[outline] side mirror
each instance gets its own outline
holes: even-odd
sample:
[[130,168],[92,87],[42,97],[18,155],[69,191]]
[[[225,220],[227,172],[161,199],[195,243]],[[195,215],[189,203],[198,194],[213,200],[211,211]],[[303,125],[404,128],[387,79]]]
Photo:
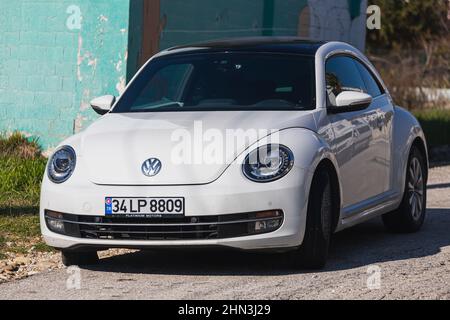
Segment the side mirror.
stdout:
[[368,107],[372,102],[372,96],[368,94],[360,92],[352,91],[344,91],[339,94],[336,98],[336,106],[329,106],[328,109],[330,113],[334,113],[355,111],[362,110]]
[[106,95],[104,96],[98,97],[91,100],[90,104],[94,111],[98,114],[103,115],[110,111],[110,110],[114,103],[116,99],[115,96],[111,95]]

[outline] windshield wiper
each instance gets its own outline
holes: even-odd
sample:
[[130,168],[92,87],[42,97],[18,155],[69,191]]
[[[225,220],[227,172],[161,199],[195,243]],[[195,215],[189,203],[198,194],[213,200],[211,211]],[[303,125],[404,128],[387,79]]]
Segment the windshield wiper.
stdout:
[[172,101],[168,102],[154,105],[150,105],[142,107],[137,108],[139,109],[135,109],[132,111],[137,112],[141,110],[157,109],[161,107],[169,107],[173,106],[182,107],[184,106],[184,103],[182,102],[175,101]]

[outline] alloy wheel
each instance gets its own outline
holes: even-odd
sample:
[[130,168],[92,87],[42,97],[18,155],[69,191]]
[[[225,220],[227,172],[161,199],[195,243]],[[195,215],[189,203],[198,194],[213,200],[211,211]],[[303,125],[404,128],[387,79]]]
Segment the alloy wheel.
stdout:
[[423,177],[422,168],[419,160],[415,157],[411,159],[409,167],[408,193],[408,201],[411,209],[411,213],[414,220],[420,219],[422,213],[423,205],[424,192]]

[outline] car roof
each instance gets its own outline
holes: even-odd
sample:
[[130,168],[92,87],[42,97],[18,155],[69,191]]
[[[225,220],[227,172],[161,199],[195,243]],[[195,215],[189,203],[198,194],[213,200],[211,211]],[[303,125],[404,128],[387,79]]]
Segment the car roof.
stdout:
[[209,41],[173,47],[166,50],[165,53],[186,53],[209,52],[220,52],[231,51],[269,53],[291,53],[307,55],[315,55],[316,51],[327,42],[319,41],[313,41],[297,37],[247,37],[245,38],[234,38]]

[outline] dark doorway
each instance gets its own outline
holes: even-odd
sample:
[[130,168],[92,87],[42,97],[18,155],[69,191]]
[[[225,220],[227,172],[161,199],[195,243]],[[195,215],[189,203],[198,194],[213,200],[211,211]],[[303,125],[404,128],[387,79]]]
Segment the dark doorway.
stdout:
[[129,81],[141,66],[152,56],[159,51],[159,44],[160,34],[165,24],[164,19],[160,19],[160,0],[131,0],[130,3],[129,28],[129,47],[127,73],[127,80]]

